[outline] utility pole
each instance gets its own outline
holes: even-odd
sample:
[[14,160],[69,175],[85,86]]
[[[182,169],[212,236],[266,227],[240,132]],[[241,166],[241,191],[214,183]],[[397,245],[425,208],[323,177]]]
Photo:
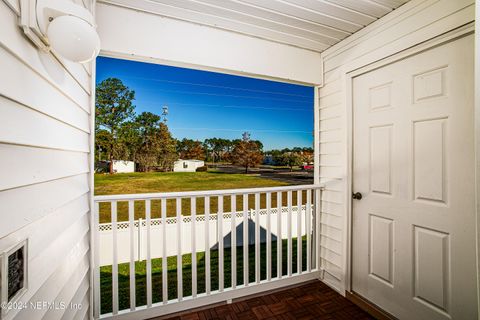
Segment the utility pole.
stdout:
[[163,112],[162,112],[161,116],[163,117],[163,121],[166,125],[167,121],[167,116],[169,112],[168,108],[169,107],[165,105],[165,106],[162,107]]

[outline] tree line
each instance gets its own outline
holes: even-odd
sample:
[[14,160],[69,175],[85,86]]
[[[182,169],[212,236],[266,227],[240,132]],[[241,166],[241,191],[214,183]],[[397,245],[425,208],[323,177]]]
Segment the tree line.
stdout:
[[237,146],[244,141],[248,141],[252,142],[252,146],[260,152],[263,150],[263,145],[261,141],[248,139],[231,139],[217,138],[209,138],[201,141],[185,138],[181,140],[177,140],[177,151],[181,159],[199,159],[215,163],[228,162],[232,162],[236,155],[235,148]]
[[313,164],[314,159],[313,148],[307,147],[301,148],[297,147],[295,148],[287,148],[279,150],[271,150],[264,153],[265,163],[275,165],[288,166],[292,172],[294,166],[300,166],[304,164],[308,165]]
[[96,136],[95,143],[97,160],[108,160],[110,164],[109,172],[113,174],[113,160],[128,160],[137,163],[137,171],[148,171],[152,170],[171,171],[175,161],[179,159],[192,159],[203,160],[214,163],[225,162],[232,163],[244,167],[247,173],[249,168],[257,166],[266,159],[273,164],[278,165],[295,166],[313,161],[313,150],[309,148],[299,148],[267,151],[263,153],[263,145],[261,141],[250,139],[249,134],[245,133],[242,139],[209,138],[202,141],[187,139],[178,140],[173,138],[166,123],[159,115],[149,112],[136,113],[134,104],[135,92],[127,87],[118,78],[108,78],[99,83],[96,88],[96,117],[95,130]]

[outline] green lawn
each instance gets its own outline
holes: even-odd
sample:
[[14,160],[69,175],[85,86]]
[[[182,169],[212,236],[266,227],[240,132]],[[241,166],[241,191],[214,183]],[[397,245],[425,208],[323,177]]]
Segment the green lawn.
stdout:
[[[102,195],[169,192],[181,191],[210,190],[284,186],[289,184],[284,182],[262,178],[257,175],[231,174],[211,172],[178,173],[170,172],[166,173],[154,172],[152,173],[130,173],[109,175],[101,174],[95,174],[95,195]],[[100,222],[110,222],[110,203],[100,204]],[[118,202],[118,221],[128,221],[127,202]],[[136,201],[135,206],[135,219],[145,218],[145,210],[144,201]],[[160,201],[155,199],[152,203],[152,218],[160,218]],[[167,216],[175,216],[175,199],[170,199],[167,203]],[[191,212],[190,199],[182,199],[182,214],[187,215]],[[197,214],[204,214],[204,198],[198,198],[196,204]],[[210,212],[214,213],[218,211],[218,197],[211,197]],[[230,211],[230,197],[224,197],[224,212]],[[243,210],[243,203],[241,197],[236,197],[237,210]],[[248,204],[248,209],[254,209],[254,197],[250,194]],[[260,199],[261,207],[265,207],[266,200],[264,193]],[[272,196],[272,206],[276,205],[276,195],[275,192]],[[293,203],[296,204],[296,194],[293,194]],[[283,205],[286,205],[286,196],[283,196]]]
[[[101,314],[108,313],[112,311],[112,281],[111,266],[105,266],[100,269],[101,295]],[[130,296],[129,263],[122,263],[118,267],[119,310],[130,308]],[[146,305],[146,261],[135,262],[136,302],[136,306]],[[162,293],[162,258],[152,260],[152,299],[154,303],[163,300]],[[177,256],[167,257],[168,270],[167,275],[168,299],[177,299]],[[184,254],[182,259],[183,297],[191,296],[192,290],[192,279],[191,254]],[[205,252],[201,252],[196,255],[197,263],[197,293],[205,293]],[[218,267],[219,263],[218,250],[211,250],[210,264],[211,268],[211,291],[218,290],[219,282],[219,274]],[[231,248],[224,249],[224,288],[231,287]],[[249,283],[255,282],[255,245],[249,245]],[[237,285],[243,284],[243,247],[237,247]],[[266,279],[266,244],[261,244],[261,256],[260,260],[261,272],[261,280]],[[277,242],[272,240],[272,278],[277,276]],[[287,240],[282,240],[282,274],[287,275]],[[297,272],[297,240],[292,238],[292,274]],[[305,236],[302,240],[302,270],[306,271],[306,239]]]
[[231,174],[212,172],[154,172],[150,173],[127,173],[110,175],[106,174],[95,174],[95,195],[127,194],[138,193],[167,192],[202,190],[230,189],[235,188],[248,188],[274,186],[282,186],[288,184],[283,182],[262,178],[257,175]]

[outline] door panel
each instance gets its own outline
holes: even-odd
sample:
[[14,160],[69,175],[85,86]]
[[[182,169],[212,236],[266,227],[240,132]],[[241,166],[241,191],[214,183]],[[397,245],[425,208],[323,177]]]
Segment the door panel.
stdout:
[[439,308],[442,310],[448,310],[449,280],[449,267],[450,263],[449,252],[449,234],[415,226],[414,231],[414,297],[428,305]]
[[370,261],[369,274],[382,280],[391,285],[393,284],[393,220],[373,215],[370,215],[370,244],[369,251]]
[[362,193],[362,200],[353,200],[352,263],[352,290],[401,319],[477,319],[476,293],[474,181],[473,72],[473,36],[469,35],[360,75],[353,78],[353,191]]
[[391,160],[392,156],[391,151],[392,133],[393,129],[392,125],[387,125],[385,126],[379,126],[370,128],[370,189],[371,193],[377,193],[391,195]]
[[446,190],[446,175],[445,168],[447,151],[445,138],[447,133],[446,131],[448,118],[417,121],[413,123],[413,141],[414,149],[413,153],[414,171],[414,200],[420,200],[431,201],[446,204],[447,197]]

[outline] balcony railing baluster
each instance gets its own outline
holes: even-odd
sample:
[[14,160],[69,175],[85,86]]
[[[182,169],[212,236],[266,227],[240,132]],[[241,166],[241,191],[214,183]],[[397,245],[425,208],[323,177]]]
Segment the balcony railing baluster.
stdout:
[[195,298],[197,297],[197,262],[196,239],[196,218],[197,220],[196,213],[196,197],[191,197],[191,202],[190,200],[191,206],[191,246],[192,252],[191,256],[192,272],[192,297]]
[[218,198],[218,207],[217,222],[218,228],[217,226],[218,251],[219,261],[218,259],[219,288],[219,292],[224,292],[224,251],[223,228],[223,202],[224,198],[221,194]]
[[287,269],[288,277],[292,277],[292,264],[293,266],[292,259],[292,250],[293,252],[292,243],[292,191],[288,191],[287,194],[287,205],[288,209],[287,214],[287,263]]
[[118,255],[117,234],[118,230],[117,225],[117,202],[113,201],[111,204],[111,211],[112,233],[113,254],[112,275],[112,312],[114,315],[118,313],[119,308],[118,303]]
[[249,239],[248,226],[249,222],[248,211],[248,194],[243,194],[243,259],[244,277],[243,275],[244,286],[248,286],[249,284],[249,249],[248,251]]
[[234,289],[236,288],[237,278],[237,253],[236,248],[237,250],[236,227],[236,217],[237,213],[236,200],[236,195],[232,193],[231,198],[231,240],[230,244],[231,248],[231,288]]
[[182,224],[183,220],[182,211],[182,198],[178,197],[176,199],[176,204],[177,238],[177,297],[180,302],[183,298],[183,281],[182,274],[183,276],[182,259]]
[[163,248],[162,253],[162,298],[164,304],[168,303],[168,284],[167,273],[168,269],[167,260],[167,250],[166,223],[167,225],[166,218],[167,215],[166,202],[167,199],[163,198],[161,200],[161,205],[162,227],[162,244]]
[[282,278],[282,251],[283,247],[282,242],[282,214],[281,216],[283,206],[282,201],[282,192],[277,192],[277,278],[280,279]]
[[297,273],[300,274],[302,273],[302,245],[303,241],[302,234],[302,202],[302,190],[298,190],[297,193],[297,204],[298,208],[297,213],[297,228],[296,232],[297,240]]
[[136,307],[136,290],[135,267],[135,233],[134,210],[134,201],[130,200],[128,203],[129,225],[130,231],[129,235],[130,237],[130,256],[129,269],[130,303],[130,311],[134,311]]
[[272,262],[271,264],[272,256],[272,250],[271,223],[271,193],[267,191],[266,196],[267,219],[266,226],[266,244],[267,248],[266,253],[266,275],[267,281],[270,281],[272,277],[271,278],[272,270]]
[[206,294],[209,295],[211,291],[211,284],[210,253],[210,241],[209,237],[210,205],[210,197],[206,196],[204,200],[205,208],[205,264],[205,281]]
[[147,236],[146,247],[146,269],[147,289],[146,287],[147,293],[147,306],[151,308],[152,302],[152,274],[151,251],[151,200],[148,198],[145,202],[146,229]]
[[306,247],[307,261],[306,259],[307,267],[307,272],[311,272],[312,267],[311,256],[312,255],[311,250],[311,234],[312,230],[311,229],[312,209],[311,200],[312,202],[311,194],[311,190],[306,190],[306,198],[307,196],[306,203],[305,219],[306,231]]
[[259,221],[260,215],[260,193],[255,193],[255,280],[256,284],[260,284],[260,219]]

